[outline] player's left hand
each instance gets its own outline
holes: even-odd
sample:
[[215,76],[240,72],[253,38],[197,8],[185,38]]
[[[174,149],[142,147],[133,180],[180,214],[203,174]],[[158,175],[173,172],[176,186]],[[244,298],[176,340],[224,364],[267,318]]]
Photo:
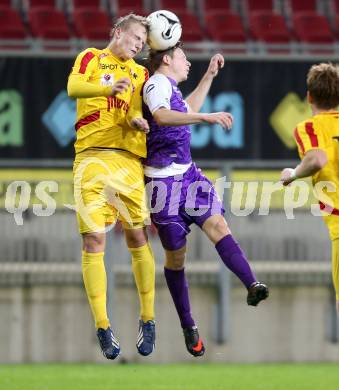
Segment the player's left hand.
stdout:
[[286,168],[282,170],[280,180],[284,186],[286,186],[292,183],[297,178],[295,174],[295,169],[290,168]]
[[216,77],[220,69],[224,67],[224,59],[222,55],[218,53],[219,54],[216,54],[211,58],[209,66],[207,72],[209,74],[213,77]]
[[141,131],[145,132],[146,134],[148,133],[150,129],[149,130],[149,125],[146,119],[145,119],[141,117],[139,118],[133,118],[131,121],[132,126]]

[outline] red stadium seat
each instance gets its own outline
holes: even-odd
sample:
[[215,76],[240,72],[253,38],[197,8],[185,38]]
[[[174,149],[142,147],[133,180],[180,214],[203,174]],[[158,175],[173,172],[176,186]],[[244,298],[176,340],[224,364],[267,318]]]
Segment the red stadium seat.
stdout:
[[249,12],[260,11],[273,11],[273,0],[247,0],[247,8]]
[[47,7],[56,8],[56,4],[55,0],[28,0],[30,8],[37,7]]
[[206,37],[202,28],[196,15],[189,11],[174,9],[173,11],[179,18],[183,26],[183,33],[182,38],[184,42],[193,42],[202,41]]
[[297,12],[310,11],[317,11],[317,0],[289,0],[289,5],[291,10],[293,14]]
[[40,7],[38,8],[29,9],[28,18],[31,30],[33,36],[39,38],[57,40],[68,40],[71,34],[64,14],[60,11],[53,9]]
[[330,12],[333,12],[334,15],[339,16],[339,0],[332,0]]
[[111,7],[114,12],[120,12],[120,9],[126,8],[134,9],[132,8],[141,9],[145,9],[143,0],[110,0]]
[[290,33],[288,29],[284,18],[280,15],[276,14],[271,11],[259,11],[257,12],[253,12],[250,14],[249,23],[250,32],[254,39],[268,43],[286,43],[290,42],[291,38]]
[[99,9],[85,8],[81,8],[79,9],[75,9],[73,13],[73,21],[76,34],[78,37],[83,38],[90,40],[98,40],[109,41],[109,34],[112,27],[111,22],[107,13]]
[[139,7],[144,8],[144,1],[142,0],[116,0],[117,6],[120,7],[124,8],[125,7],[135,6]]
[[335,34],[336,40],[338,40],[339,42],[339,15],[337,15],[335,21]]
[[217,41],[221,42],[238,43],[244,43],[246,40],[246,36],[245,32],[240,16],[230,11],[220,11],[210,11],[206,13],[205,18],[206,25],[206,29],[211,39]]
[[315,12],[309,11],[311,12],[301,12],[294,15],[293,20],[294,31],[297,38],[299,41],[307,43],[332,43],[334,40],[329,24],[328,20],[323,16]]
[[229,11],[230,9],[230,0],[204,0],[204,6],[203,8],[205,12],[209,12],[218,10],[227,11],[225,10]]
[[0,0],[0,7],[5,7],[10,8],[11,6],[11,0]]
[[56,1],[54,0],[25,0],[25,7],[28,11],[30,8],[41,7],[56,8]]
[[159,9],[164,9],[168,10],[175,9],[187,10],[188,9],[186,0],[159,0],[161,1],[157,4],[159,5]]
[[89,8],[100,9],[101,5],[101,0],[72,0],[73,8],[76,9],[86,8],[87,9]]
[[26,31],[22,21],[19,14],[16,10],[6,6],[0,6],[0,39],[24,39],[26,36]]
[[134,6],[130,6],[132,7],[127,7],[119,8],[116,14],[116,16],[121,17],[119,16],[124,16],[130,13],[133,13],[137,15],[146,16],[150,13],[147,11],[142,7]]

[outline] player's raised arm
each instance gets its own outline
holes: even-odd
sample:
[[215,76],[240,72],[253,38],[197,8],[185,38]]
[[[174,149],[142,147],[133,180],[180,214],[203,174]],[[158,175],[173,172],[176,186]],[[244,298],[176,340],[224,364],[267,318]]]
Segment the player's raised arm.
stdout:
[[220,54],[215,54],[211,59],[207,70],[197,86],[194,90],[186,99],[186,100],[190,107],[193,112],[199,112],[208,93],[210,89],[213,79],[218,75],[219,71],[224,65],[224,57]]
[[[152,115],[154,121],[160,126],[178,126],[203,123],[219,124],[225,129],[230,129],[232,125],[233,119],[231,114],[225,112],[211,113],[212,114],[191,112],[188,105],[183,100],[180,108],[173,109],[170,104],[173,86],[169,80],[164,74],[156,73],[146,83],[143,90],[143,97],[145,105],[147,106]],[[181,78],[185,79],[188,72],[188,67],[185,69],[182,65],[186,62],[185,58],[181,55],[181,49],[179,48],[174,51],[173,58],[168,61],[175,67],[179,66],[182,73]],[[166,65],[161,66],[161,70],[166,72]]]
[[195,124],[203,123],[218,124],[228,130],[232,128],[233,118],[231,114],[226,112],[208,113],[184,113],[173,110],[165,109],[166,108],[161,108],[153,113],[153,117],[158,125],[163,126],[175,126]]

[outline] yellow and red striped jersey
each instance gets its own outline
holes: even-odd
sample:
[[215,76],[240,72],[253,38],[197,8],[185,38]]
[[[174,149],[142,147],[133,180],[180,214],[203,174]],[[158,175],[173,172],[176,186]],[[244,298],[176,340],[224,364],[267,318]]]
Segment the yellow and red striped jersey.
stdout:
[[[76,133],[75,149],[76,153],[92,147],[124,149],[140,157],[146,157],[146,139],[144,133],[135,129],[129,124],[131,119],[142,116],[142,86],[148,78],[147,69],[136,63],[133,59],[122,61],[114,55],[108,48],[101,50],[94,48],[89,48],[80,53],[76,59],[68,81],[68,90],[70,95],[77,97],[77,120],[75,125]],[[127,91],[111,96],[112,86],[117,80],[124,77],[130,78],[131,84]]]
[[331,239],[339,238],[339,112],[323,112],[307,120],[300,123],[295,130],[295,139],[297,143],[300,157],[303,158],[307,151],[315,149],[321,149],[326,153],[328,162],[322,169],[312,176],[312,180],[314,187],[317,183],[324,182],[331,182],[334,186],[324,187],[317,193],[321,209],[331,212],[331,216],[325,217],[325,221],[328,225],[330,232]]

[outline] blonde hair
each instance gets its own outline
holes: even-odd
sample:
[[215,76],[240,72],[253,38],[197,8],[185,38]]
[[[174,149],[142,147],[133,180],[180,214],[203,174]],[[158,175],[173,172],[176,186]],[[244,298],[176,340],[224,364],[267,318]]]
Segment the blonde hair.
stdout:
[[327,63],[320,63],[311,67],[307,75],[307,88],[312,98],[314,103],[318,108],[323,109],[335,109],[339,104],[339,67],[337,64]]
[[117,28],[119,28],[123,30],[127,30],[130,25],[134,23],[137,23],[145,27],[147,34],[149,30],[149,25],[147,20],[146,17],[141,16],[133,13],[131,13],[127,15],[122,17],[119,17],[113,27],[110,33],[110,36],[112,39]]

